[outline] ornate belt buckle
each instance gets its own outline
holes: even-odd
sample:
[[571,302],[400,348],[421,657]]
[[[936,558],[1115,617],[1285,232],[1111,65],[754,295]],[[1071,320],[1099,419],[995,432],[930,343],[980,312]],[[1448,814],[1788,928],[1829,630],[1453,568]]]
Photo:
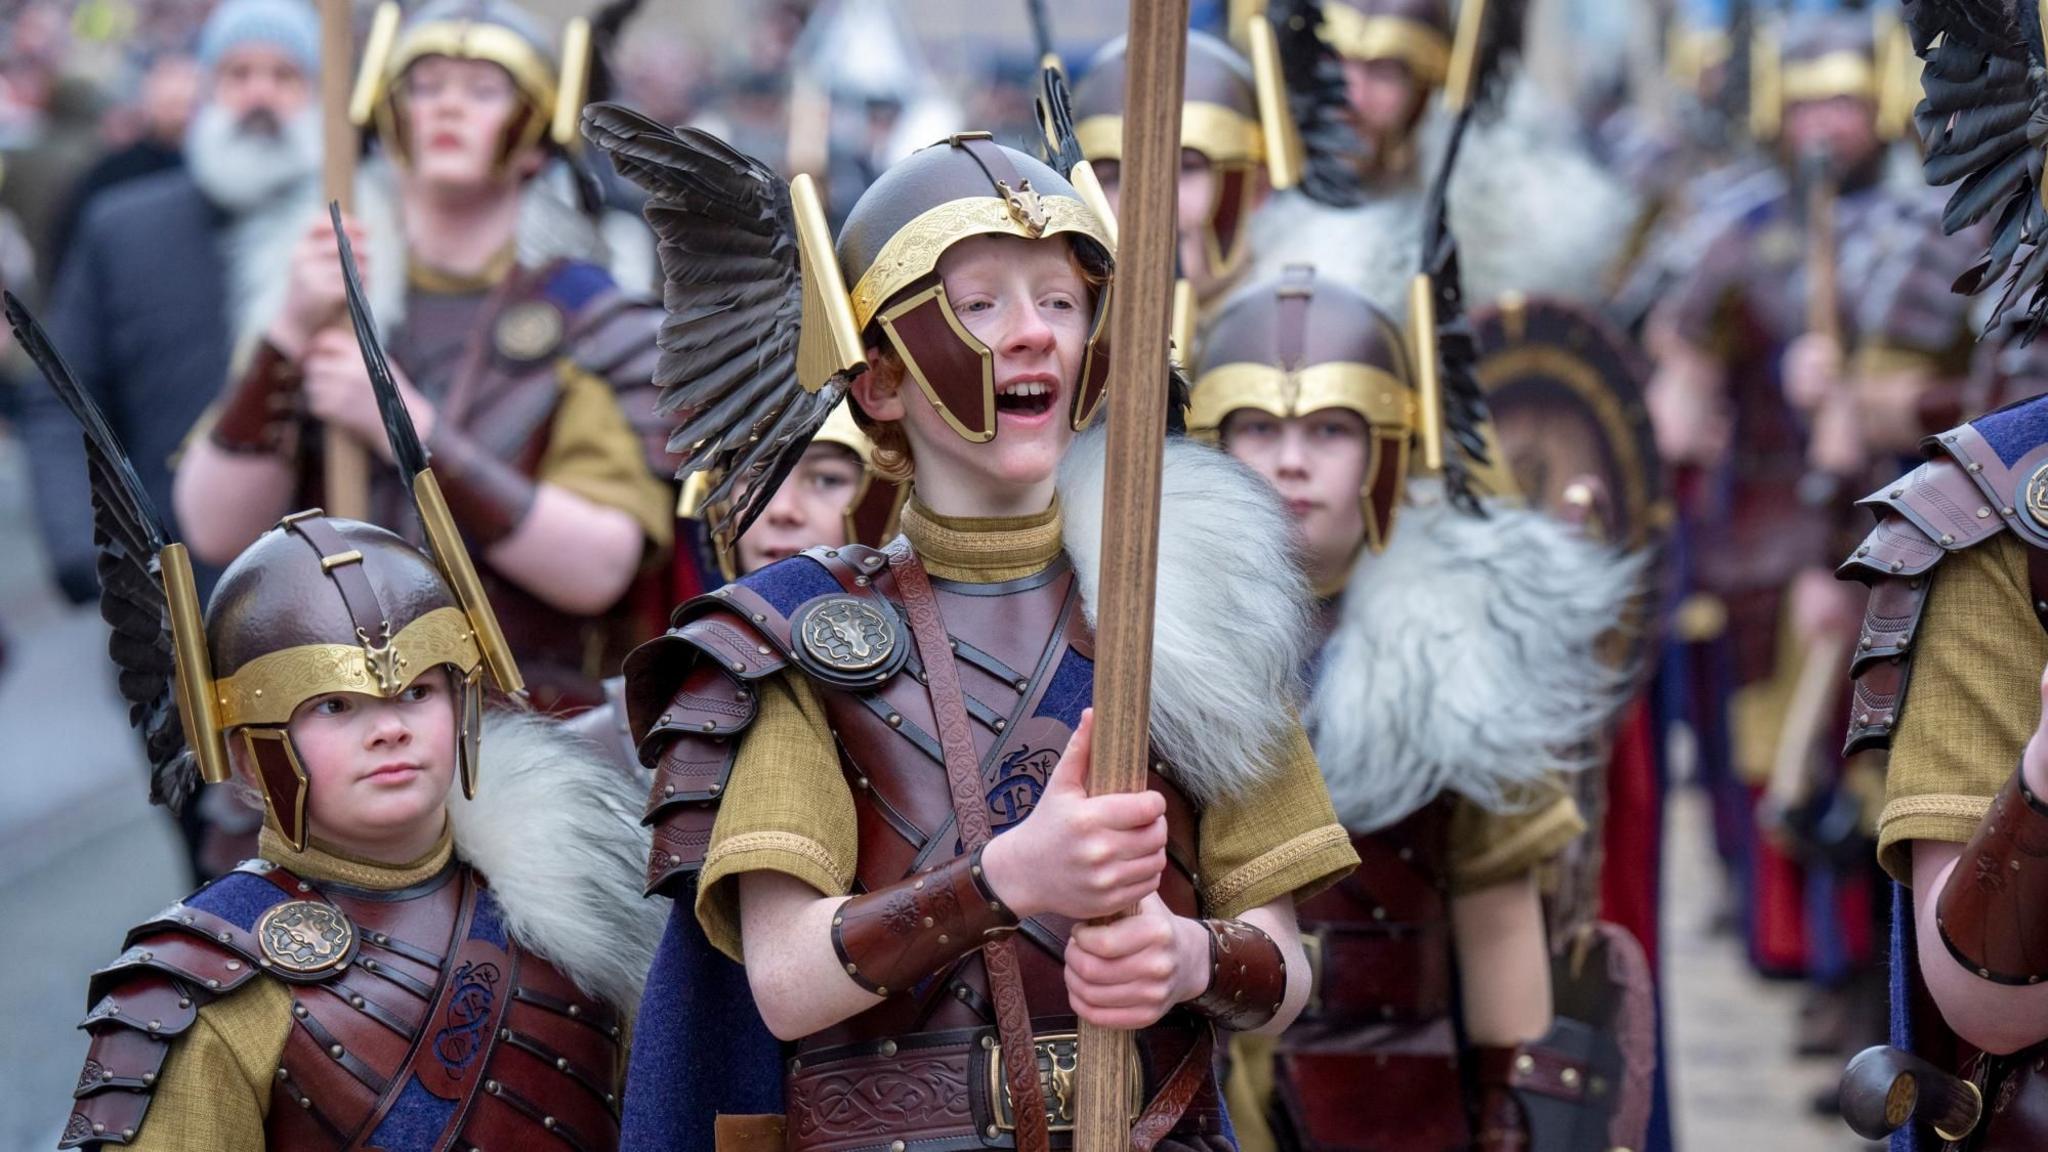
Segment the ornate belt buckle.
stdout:
[[[1075,1125],[1078,1079],[1078,1032],[1058,1032],[1035,1036],[1033,1045],[1041,1091],[1044,1096],[1049,1132],[1071,1132]],[[989,1094],[995,1127],[1009,1133],[1015,1130],[1014,1111],[1006,1074],[1005,1052],[997,1041],[988,1064]],[[1134,1042],[1127,1047],[1127,1115],[1133,1123],[1143,1111],[1143,1073]]]

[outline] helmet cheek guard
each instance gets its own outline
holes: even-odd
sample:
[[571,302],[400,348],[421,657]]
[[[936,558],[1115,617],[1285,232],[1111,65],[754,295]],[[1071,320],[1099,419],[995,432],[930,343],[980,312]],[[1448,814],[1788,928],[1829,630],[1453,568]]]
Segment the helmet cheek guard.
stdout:
[[1248,254],[1248,219],[1254,179],[1254,167],[1249,163],[1232,162],[1212,166],[1214,179],[1208,206],[1202,222],[1203,251],[1208,273],[1214,279],[1226,279],[1234,275],[1243,265]]
[[1105,283],[1098,290],[1094,318],[1089,337],[1084,348],[1069,413],[1070,425],[1076,432],[1086,428],[1092,421],[1106,393],[1110,368],[1108,321],[1113,283]]
[[915,383],[954,432],[971,443],[984,443],[996,436],[997,422],[993,352],[960,322],[942,283],[934,283],[882,311],[877,321]]

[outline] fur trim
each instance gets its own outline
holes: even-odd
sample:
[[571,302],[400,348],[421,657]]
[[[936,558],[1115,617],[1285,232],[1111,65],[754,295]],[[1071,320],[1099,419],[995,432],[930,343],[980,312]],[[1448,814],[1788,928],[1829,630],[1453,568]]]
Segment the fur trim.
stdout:
[[457,791],[449,805],[457,854],[486,877],[504,913],[507,930],[521,945],[549,959],[584,990],[630,1015],[636,1010],[668,914],[667,902],[644,899],[641,888],[652,835],[640,824],[643,790],[588,743],[564,731],[557,722],[533,713],[494,711],[486,715],[482,744],[485,753],[475,800],[464,800]]
[[1461,512],[1417,484],[1410,491],[1435,498],[1404,508],[1389,548],[1356,564],[1324,652],[1306,719],[1339,818],[1354,834],[1387,827],[1449,790],[1493,811],[1511,810],[1525,786],[1590,767],[1601,754],[1600,736],[1631,693],[1633,674],[1602,661],[1595,645],[1617,627],[1642,582],[1644,559],[1600,546],[1543,513],[1494,504],[1484,520]]
[[[1604,299],[1609,274],[1619,262],[1639,209],[1634,194],[1597,164],[1574,142],[1545,125],[1541,99],[1519,87],[1503,120],[1472,124],[1449,190],[1451,226],[1459,241],[1461,269],[1469,300],[1480,305],[1510,292],[1588,300]],[[1406,316],[1408,284],[1419,267],[1428,177],[1438,167],[1450,120],[1437,112],[1422,126],[1421,160],[1411,181],[1376,193],[1362,206],[1346,209],[1323,206],[1294,191],[1272,197],[1254,218],[1250,244],[1255,259],[1246,283],[1269,279],[1288,264],[1303,263],[1358,290],[1397,321]]]
[[[1278,746],[1296,721],[1302,667],[1310,650],[1308,585],[1294,559],[1291,525],[1276,495],[1256,474],[1213,446],[1173,437],[1166,444],[1162,483],[1150,717],[1153,740],[1176,769],[1176,781],[1201,805],[1247,792],[1270,768],[1270,750]],[[1075,567],[1088,621],[1094,627],[1099,584],[1106,435],[1099,427],[1077,437],[1062,466],[1060,480],[1065,548]]]
[[[305,197],[295,197],[238,222],[228,245],[237,350],[248,349],[282,307],[291,251],[305,231],[328,210],[315,189]],[[395,173],[387,161],[368,163],[358,172],[353,212],[367,233],[370,276],[366,287],[379,328],[388,334],[403,320],[407,286],[407,256]],[[523,267],[538,267],[560,257],[606,263],[606,245],[596,223],[583,215],[552,167],[526,184],[515,234],[518,260]]]

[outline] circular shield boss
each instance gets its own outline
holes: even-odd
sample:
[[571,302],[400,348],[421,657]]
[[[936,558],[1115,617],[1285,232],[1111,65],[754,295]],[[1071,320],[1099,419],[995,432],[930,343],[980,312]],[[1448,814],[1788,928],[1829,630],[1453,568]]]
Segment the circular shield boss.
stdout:
[[1590,309],[1562,300],[1509,296],[1479,309],[1472,318],[1480,354],[1475,373],[1486,394],[1504,462],[1531,505],[1576,519],[1590,502],[1600,533],[1607,540],[1631,551],[1653,542],[1670,517],[1644,395],[1648,369],[1640,353],[1621,333]]
[[899,626],[894,614],[869,599],[843,594],[827,594],[802,605],[792,619],[795,653],[800,664],[812,675],[829,684],[850,688],[871,686],[889,679],[906,661],[909,649],[900,642]]
[[2020,492],[2020,506],[2029,521],[2037,531],[2048,534],[2048,463],[2044,463],[2035,470],[2022,485]]
[[500,315],[493,329],[493,341],[499,353],[509,360],[524,362],[539,360],[554,352],[561,343],[565,332],[565,320],[560,310],[545,300],[527,300],[511,306]]
[[311,976],[334,970],[347,961],[353,953],[356,941],[355,930],[348,918],[332,905],[315,900],[294,900],[277,905],[263,915],[256,927],[257,942],[272,971],[288,976]]

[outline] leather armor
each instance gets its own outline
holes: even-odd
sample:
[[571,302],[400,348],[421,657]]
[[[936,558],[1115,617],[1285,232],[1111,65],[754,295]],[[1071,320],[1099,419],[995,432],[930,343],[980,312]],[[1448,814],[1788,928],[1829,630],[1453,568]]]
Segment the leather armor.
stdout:
[[1275,1131],[1285,1149],[1314,1152],[1464,1152],[1472,1140],[1454,1011],[1455,984],[1449,906],[1449,825],[1453,801],[1445,796],[1388,828],[1352,837],[1362,866],[1344,880],[1298,907],[1298,920],[1316,970],[1311,997],[1301,1016],[1280,1038],[1275,1057]]
[[[647,818],[655,827],[648,891],[675,894],[702,865],[716,808],[733,766],[736,739],[755,718],[754,684],[784,670],[804,674],[820,693],[856,806],[860,849],[853,894],[876,891],[941,868],[962,854],[932,702],[887,555],[871,548],[811,549],[681,607],[672,630],[628,659],[628,703],[643,762],[655,770]],[[788,1145],[793,1149],[884,1149],[893,1141],[938,1150],[1015,1146],[984,952],[974,951],[854,1017],[796,1043],[786,1083]],[[947,631],[980,765],[989,825],[997,833],[1028,816],[1092,694],[1092,641],[1075,576],[1063,558],[1039,574],[998,585],[930,580]],[[1139,1036],[1148,1121],[1164,1115],[1177,1143],[1221,1142],[1222,1112],[1210,1064],[1210,1022],[1182,1008]],[[1062,1121],[1071,1118],[1074,1015],[1066,996],[1062,957],[1071,921],[1041,915],[1018,925],[1016,952],[1056,1146],[1066,1147]],[[1167,798],[1169,861],[1159,894],[1174,913],[1202,915],[1195,878],[1197,809],[1172,781],[1170,766],[1156,762],[1148,784]],[[888,1109],[845,1107],[846,1093],[891,1099]]]
[[511,940],[485,880],[460,861],[407,890],[384,892],[314,884],[259,860],[247,864],[130,931],[123,954],[93,977],[84,1027],[93,1037],[61,1147],[128,1145],[143,1128],[164,1061],[206,1005],[262,977],[290,986],[293,1017],[271,1090],[265,1145],[278,1151],[374,1147],[394,1152],[530,1146],[599,1150],[617,1147],[622,1023],[614,1011],[580,991],[555,967]]
[[[460,430],[462,451],[432,444],[438,472],[470,458],[480,474],[465,484],[443,475],[443,486],[474,552],[506,531],[532,497],[513,490],[530,486],[546,454],[560,401],[565,364],[610,383],[648,461],[664,460],[655,474],[665,477],[673,467],[654,452],[649,422],[656,390],[652,384],[659,310],[620,292],[600,268],[562,260],[536,270],[521,270],[474,316],[474,333],[443,379],[413,380],[438,408],[440,427]],[[627,651],[656,627],[658,609],[642,610],[663,596],[657,573],[645,573],[619,604],[603,615],[581,617],[552,607],[484,562],[477,565],[480,578],[527,680],[531,700],[542,711],[578,710],[602,703],[601,677],[615,673]],[[383,525],[413,525],[410,498],[395,471],[372,470],[369,520]],[[321,503],[320,437],[302,437],[300,477],[306,507]],[[415,341],[402,331],[391,352],[402,365],[418,359],[409,352]]]

